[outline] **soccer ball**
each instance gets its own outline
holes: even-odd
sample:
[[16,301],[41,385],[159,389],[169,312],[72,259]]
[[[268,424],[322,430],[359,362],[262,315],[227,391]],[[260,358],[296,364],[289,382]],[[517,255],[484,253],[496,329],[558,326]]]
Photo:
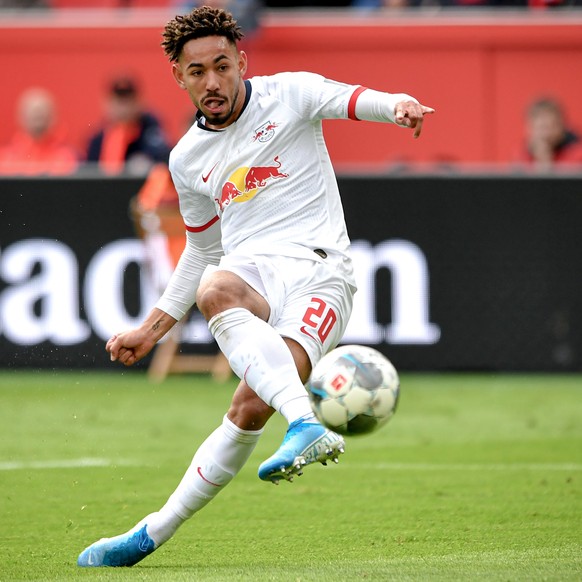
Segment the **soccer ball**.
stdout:
[[329,429],[344,435],[359,435],[372,432],[386,424],[396,411],[399,395],[399,379],[397,371],[389,360],[382,354],[373,348],[356,345],[348,345],[334,349],[326,355],[316,364],[306,385],[313,409],[319,421]]

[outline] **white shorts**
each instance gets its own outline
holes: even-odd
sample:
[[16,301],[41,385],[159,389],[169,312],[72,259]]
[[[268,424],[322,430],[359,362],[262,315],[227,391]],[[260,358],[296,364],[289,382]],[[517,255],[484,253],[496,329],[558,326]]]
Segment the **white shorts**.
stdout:
[[348,278],[342,274],[346,272],[345,259],[328,257],[322,258],[314,254],[314,259],[298,258],[281,256],[232,254],[222,257],[219,266],[207,266],[204,276],[220,270],[233,272],[264,297],[270,307],[269,323],[280,335],[297,341],[306,351],[313,365],[340,342],[351,314],[355,289]]

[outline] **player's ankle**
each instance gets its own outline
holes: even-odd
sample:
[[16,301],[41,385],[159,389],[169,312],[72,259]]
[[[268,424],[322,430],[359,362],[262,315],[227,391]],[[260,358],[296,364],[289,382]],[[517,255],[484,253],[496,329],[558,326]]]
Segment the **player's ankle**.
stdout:
[[319,421],[313,412],[311,412],[304,415],[298,419],[302,422],[307,423],[319,423]]
[[166,511],[159,511],[149,515],[140,522],[147,526],[146,531],[149,537],[154,541],[156,548],[158,547],[170,539],[184,521],[184,520],[172,512]]

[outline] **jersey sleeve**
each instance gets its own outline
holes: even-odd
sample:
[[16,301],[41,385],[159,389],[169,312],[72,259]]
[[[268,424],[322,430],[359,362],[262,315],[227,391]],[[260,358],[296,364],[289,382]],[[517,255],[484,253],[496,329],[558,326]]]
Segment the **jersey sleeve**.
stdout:
[[174,150],[170,156],[169,168],[175,188],[178,194],[180,209],[187,230],[191,232],[201,232],[213,224],[218,220],[214,203],[208,198],[195,192],[188,184],[188,181],[181,168],[186,168],[187,160],[180,159],[185,155]]
[[268,90],[278,92],[277,97],[298,114],[301,118],[315,121],[325,119],[340,119],[348,117],[348,105],[350,97],[358,87],[328,79],[315,73],[305,72],[291,72],[289,73],[280,73],[267,78],[271,84]]
[[176,155],[171,155],[170,160],[170,169],[176,190],[179,196],[180,210],[185,222],[186,235],[186,245],[172,276],[162,296],[157,302],[156,307],[167,313],[177,320],[181,319],[195,303],[196,294],[204,269],[210,264],[218,264],[223,252],[221,241],[221,228],[219,218],[216,214],[214,205],[209,199],[197,194],[187,187],[185,179],[178,170],[179,166],[176,161]]
[[156,304],[156,307],[167,313],[177,320],[181,319],[195,303],[196,294],[204,269],[210,264],[218,265],[222,254],[222,249],[219,225],[216,223],[203,231],[195,233],[187,232],[186,246],[163,294]]
[[335,119],[343,119],[364,120],[382,122],[394,122],[394,109],[396,104],[401,101],[410,100],[417,101],[412,97],[403,93],[394,94],[371,90],[362,86],[348,84],[328,79],[318,74],[305,72],[283,73],[273,76],[278,82],[280,89],[280,99],[297,112],[300,117],[312,120]]

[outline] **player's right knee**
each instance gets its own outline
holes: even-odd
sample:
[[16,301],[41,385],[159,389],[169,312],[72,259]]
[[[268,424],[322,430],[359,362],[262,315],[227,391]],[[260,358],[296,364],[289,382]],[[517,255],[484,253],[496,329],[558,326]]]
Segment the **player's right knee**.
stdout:
[[196,302],[198,308],[203,315],[208,320],[217,314],[231,308],[241,306],[241,297],[243,297],[244,289],[236,278],[231,278],[218,276],[214,276],[210,278],[202,281],[197,293]]

